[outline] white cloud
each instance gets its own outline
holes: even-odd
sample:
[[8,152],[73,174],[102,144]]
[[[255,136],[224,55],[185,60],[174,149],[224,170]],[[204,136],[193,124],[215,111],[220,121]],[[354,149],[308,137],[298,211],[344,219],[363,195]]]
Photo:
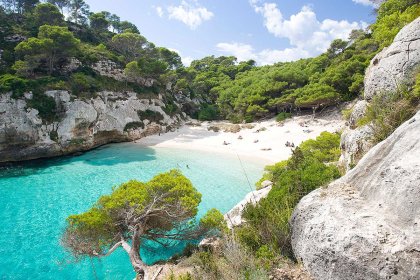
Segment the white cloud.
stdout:
[[156,12],[157,13],[159,17],[163,17],[164,16],[164,12],[162,7],[158,6],[156,8],[155,6]]
[[364,0],[351,0],[354,2],[358,4],[362,4],[362,5],[375,7],[375,8],[379,6],[378,2],[380,1]]
[[218,51],[226,53],[230,55],[234,55],[239,61],[244,61],[252,59],[256,60],[256,55],[254,54],[254,50],[252,46],[250,45],[239,43],[234,42],[232,43],[218,43],[216,46]]
[[194,0],[189,3],[189,2],[183,0],[179,6],[169,6],[167,9],[169,15],[169,19],[174,19],[182,22],[191,28],[191,29],[195,29],[205,21],[209,20],[215,15],[206,8],[198,4],[197,0]]
[[217,50],[224,53],[237,57],[239,61],[244,61],[252,59],[256,61],[260,65],[266,65],[273,64],[277,62],[282,62],[298,60],[298,59],[303,58],[309,57],[310,55],[307,51],[295,48],[288,48],[281,50],[266,49],[256,53],[254,49],[251,45],[234,42],[232,43],[220,43],[216,45]]
[[367,23],[361,22],[349,22],[345,20],[339,21],[328,19],[323,20],[322,22],[318,20],[316,15],[310,6],[303,6],[299,13],[291,15],[289,19],[285,19],[275,3],[266,3],[258,4],[261,2],[256,0],[251,0],[250,3],[256,12],[263,15],[264,19],[264,24],[268,31],[277,37],[282,38],[287,38],[294,49],[299,53],[308,53],[311,55],[316,55],[325,51],[334,39],[347,39],[350,32],[354,29],[359,29],[365,27]]

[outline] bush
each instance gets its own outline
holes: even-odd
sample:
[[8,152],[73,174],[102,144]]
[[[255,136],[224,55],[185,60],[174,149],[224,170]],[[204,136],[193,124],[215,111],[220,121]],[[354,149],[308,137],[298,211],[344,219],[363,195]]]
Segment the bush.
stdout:
[[288,257],[293,258],[293,254],[290,242],[290,237],[289,220],[295,206],[303,196],[313,190],[326,184],[340,176],[338,168],[326,162],[337,161],[340,154],[339,149],[340,135],[324,132],[315,140],[309,140],[304,142],[293,151],[293,155],[288,160],[280,162],[272,166],[266,167],[266,172],[261,180],[269,179],[275,184],[267,197],[263,199],[256,205],[248,205],[245,209],[243,217],[247,222],[245,225],[235,231],[237,236],[241,243],[254,252],[258,252],[261,256],[272,252],[276,252]]
[[7,74],[0,76],[0,92],[4,93],[12,91],[13,93],[12,97],[18,97],[22,95],[27,89],[27,87],[28,81],[26,80],[10,74]]
[[404,122],[413,116],[418,111],[420,98],[415,85],[414,89],[410,90],[405,89],[395,92],[386,92],[376,95],[372,100],[368,108],[364,117],[358,121],[357,125],[359,126],[369,124],[371,123],[374,133],[373,142],[377,143],[385,139],[397,128]]
[[51,97],[46,95],[42,92],[34,92],[33,95],[32,99],[28,100],[27,101],[27,106],[35,109],[38,110],[39,114],[43,121],[50,122],[56,121],[58,117],[56,111],[56,104],[54,98]]
[[201,121],[206,121],[217,120],[219,117],[219,110],[217,106],[215,105],[211,105],[205,104],[198,113],[198,119]]
[[131,123],[127,123],[124,128],[124,131],[133,130],[135,130],[139,128],[144,129],[144,123],[142,122],[129,122]]
[[83,73],[75,73],[71,75],[70,82],[70,86],[73,94],[77,96],[80,96],[84,94],[82,93],[92,93],[99,90],[99,86],[96,80],[92,77]]
[[281,122],[291,117],[292,115],[291,113],[283,112],[279,113],[276,117],[276,121],[278,122]]
[[147,109],[148,110],[143,111],[139,111],[137,112],[140,119],[143,120],[148,120],[151,122],[160,123],[164,118],[164,117],[161,113]]
[[196,253],[188,260],[195,268],[193,272],[193,279],[212,280],[226,280],[237,279],[260,280],[267,280],[269,279],[266,271],[262,268],[260,266],[258,262],[249,251],[234,239],[225,236],[225,237],[221,239],[221,244],[219,250],[216,252],[200,252]]
[[214,208],[212,209],[211,209],[200,219],[200,223],[201,227],[202,227],[211,233],[215,232],[213,231],[215,230],[222,233],[228,231],[227,225],[223,215],[220,211]]

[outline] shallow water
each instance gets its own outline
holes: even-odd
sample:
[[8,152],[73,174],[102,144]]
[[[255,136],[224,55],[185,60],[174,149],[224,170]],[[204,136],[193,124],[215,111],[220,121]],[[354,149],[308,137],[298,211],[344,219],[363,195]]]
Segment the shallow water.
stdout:
[[[199,216],[209,209],[215,207],[224,213],[241,200],[250,189],[244,171],[245,170],[252,187],[262,174],[263,166],[259,163],[242,160],[243,168],[237,156],[162,148],[155,149],[142,147],[137,144],[125,143],[105,146],[76,157],[67,157],[33,162],[0,168],[0,279],[134,279],[134,274],[126,255],[121,248],[108,257],[98,260],[87,259],[77,263],[69,262],[69,256],[60,245],[60,236],[65,226],[65,220],[68,215],[85,211],[97,200],[100,195],[109,193],[112,187],[131,179],[146,181],[152,178],[155,174],[177,168],[192,181],[194,185],[203,195],[199,210]],[[180,248],[160,249],[156,251],[142,251],[141,253],[148,263],[167,258],[174,254]]]

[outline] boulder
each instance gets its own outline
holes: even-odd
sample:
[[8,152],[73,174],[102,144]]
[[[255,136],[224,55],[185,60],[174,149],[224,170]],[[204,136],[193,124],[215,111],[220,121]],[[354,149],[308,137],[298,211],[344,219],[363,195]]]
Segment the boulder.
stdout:
[[328,187],[315,190],[301,200],[295,209],[290,221],[292,232],[291,241],[296,258],[303,263],[306,268],[315,279],[355,280],[360,279],[420,279],[420,143],[419,139],[420,123],[420,110],[414,117],[399,127],[393,134],[370,150],[360,161],[357,166],[340,179],[332,183]]
[[373,137],[374,133],[373,129],[371,125],[366,125],[357,128],[353,130],[349,129],[344,130],[341,136],[340,144],[341,152],[340,161],[339,159],[340,166],[343,166],[347,170],[351,169],[362,157],[366,152],[368,152],[373,145]]
[[404,27],[398,34],[391,45],[376,55],[370,64],[366,72],[364,83],[365,84],[364,93],[365,100],[370,100],[378,93],[384,91],[395,91],[404,82],[414,69],[420,65],[420,17]]
[[365,114],[367,109],[368,103],[366,100],[360,100],[353,106],[351,114],[348,121],[348,124],[351,129],[355,129],[357,127],[357,123],[360,119],[364,117]]
[[361,119],[365,114],[370,100],[377,94],[396,90],[402,85],[413,78],[412,76],[420,65],[420,17],[404,27],[398,34],[391,45],[383,50],[374,57],[366,71],[364,83],[364,100],[357,102],[354,107],[347,126],[344,131],[341,139],[342,155],[340,159],[340,163],[345,170],[348,170],[357,163],[360,158],[368,151],[373,144],[371,140],[373,133],[373,129],[371,125],[361,127],[357,127],[357,121]]
[[273,184],[273,182],[269,180],[264,180],[260,185],[260,189],[266,188],[267,187],[271,187]]
[[247,204],[251,203],[254,205],[263,198],[267,197],[268,194],[272,188],[272,185],[268,185],[267,187],[248,193],[242,201],[241,201],[227,213],[224,216],[225,220],[227,224],[228,228],[232,229],[233,227],[241,225],[244,222],[242,218],[242,214]]
[[203,250],[205,251],[209,250],[214,251],[218,250],[220,248],[221,242],[220,238],[215,236],[213,237],[206,238],[202,240],[201,240],[198,246],[199,249],[203,251]]

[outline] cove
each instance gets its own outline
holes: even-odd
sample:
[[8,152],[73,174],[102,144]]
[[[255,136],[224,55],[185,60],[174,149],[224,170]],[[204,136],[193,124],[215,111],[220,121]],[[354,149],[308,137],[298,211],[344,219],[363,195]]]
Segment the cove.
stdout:
[[[112,187],[131,179],[147,181],[157,174],[176,168],[180,169],[203,195],[199,210],[199,217],[211,208],[217,208],[225,214],[251,190],[245,175],[245,171],[252,186],[261,176],[264,164],[243,159],[240,161],[237,156],[206,152],[163,148],[150,148],[131,143],[107,145],[78,156],[42,160],[0,167],[0,279],[133,279],[135,275],[125,253],[122,249],[105,258],[98,260],[86,259],[76,263],[70,261],[70,257],[60,244],[60,238],[68,215],[82,212],[88,209],[101,195],[111,193]],[[140,252],[149,264],[167,258],[177,252],[177,248],[159,248]]]

